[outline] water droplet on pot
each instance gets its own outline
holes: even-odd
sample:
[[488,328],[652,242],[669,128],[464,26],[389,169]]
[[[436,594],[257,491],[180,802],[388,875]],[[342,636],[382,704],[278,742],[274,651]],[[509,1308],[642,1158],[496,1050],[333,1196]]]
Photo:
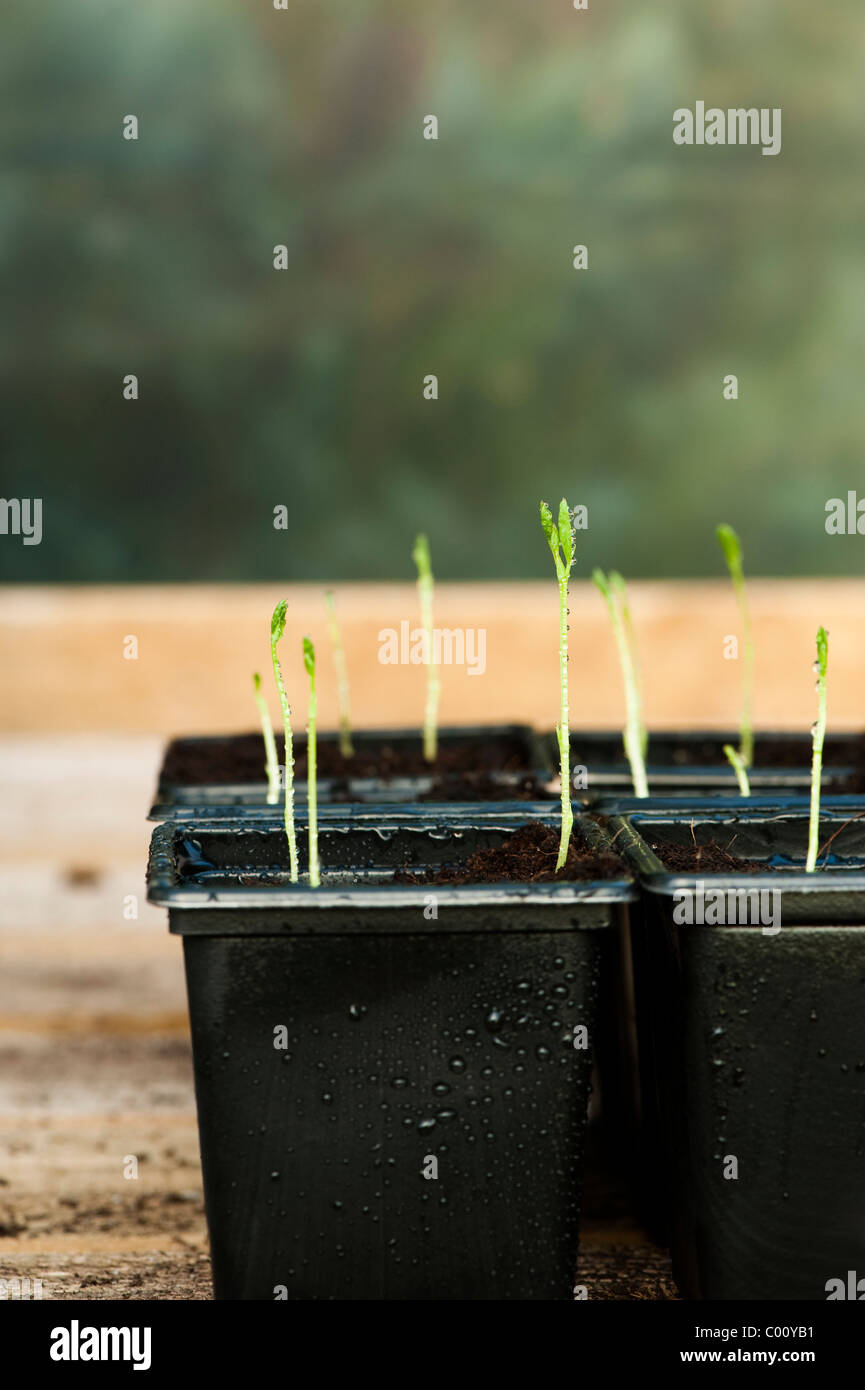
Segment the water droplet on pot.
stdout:
[[465,1071],[466,1067],[466,1062],[461,1056],[456,1056],[451,1058],[448,1064],[451,1071],[458,1073]]
[[494,1007],[488,1013],[485,1019],[485,1025],[489,1031],[495,1033],[501,1030],[504,1015],[502,1008]]

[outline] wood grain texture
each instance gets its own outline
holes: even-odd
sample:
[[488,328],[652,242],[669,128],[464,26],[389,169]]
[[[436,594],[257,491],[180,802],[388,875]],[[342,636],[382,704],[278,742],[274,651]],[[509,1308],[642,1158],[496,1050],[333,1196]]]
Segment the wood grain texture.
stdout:
[[[250,673],[267,667],[269,617],[277,598],[288,598],[289,615],[284,662],[291,697],[300,712],[306,707],[300,639],[307,633],[319,649],[320,726],[333,727],[337,716],[322,586],[5,587],[0,596],[0,727],[10,732],[186,733],[235,731],[256,726]],[[749,586],[756,642],[756,723],[764,727],[808,729],[814,717],[813,663],[815,630],[822,622],[830,632],[829,726],[858,728],[865,723],[861,694],[865,681],[865,582],[841,580],[787,581],[760,580]],[[486,671],[472,677],[463,666],[442,669],[442,723],[521,720],[549,729],[557,718],[557,594],[552,577],[549,583],[438,585],[435,625],[486,630]],[[739,705],[739,662],[724,658],[724,639],[739,630],[731,586],[718,582],[644,583],[631,585],[650,727],[735,726]],[[424,673],[420,666],[379,663],[380,631],[419,621],[414,585],[345,585],[337,590],[356,726],[418,726],[423,705]],[[615,650],[601,598],[591,585],[582,580],[571,587],[571,727],[615,728],[622,722],[623,698]],[[123,659],[124,639],[138,638],[138,660]]]

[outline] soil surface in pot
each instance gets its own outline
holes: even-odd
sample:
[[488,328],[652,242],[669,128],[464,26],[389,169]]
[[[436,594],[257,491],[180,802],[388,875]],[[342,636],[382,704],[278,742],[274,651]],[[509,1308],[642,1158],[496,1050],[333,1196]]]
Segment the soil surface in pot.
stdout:
[[561,832],[556,828],[538,823],[528,823],[509,835],[503,845],[475,851],[463,865],[447,866],[421,875],[405,869],[394,875],[394,883],[419,884],[463,885],[506,882],[527,883],[585,881],[625,877],[627,870],[616,854],[592,850],[576,827],[571,838],[567,859],[558,875],[555,870]]
[[[781,858],[754,860],[737,856],[732,852],[733,840],[723,844],[713,841],[697,845],[656,844],[648,839],[651,848],[668,871],[676,873],[716,874],[759,874],[804,869],[808,845],[803,840],[800,859]],[[858,868],[857,864],[832,863],[831,850],[821,841],[817,858],[817,870],[827,867]]]
[[674,873],[719,874],[747,874],[764,873],[772,869],[768,862],[734,857],[729,847],[713,841],[695,846],[691,845],[657,845],[648,840],[649,845],[667,870]]
[[[441,746],[435,763],[425,762],[420,733],[415,741],[405,745],[386,741],[358,746],[353,758],[343,758],[336,743],[319,740],[317,748],[317,769],[319,778],[331,778],[347,784],[349,779],[379,779],[386,781],[403,777],[433,776],[453,785],[471,778],[477,787],[489,782],[495,772],[529,773],[525,750],[520,738],[506,735],[485,739],[450,740]],[[263,783],[265,779],[263,738],[258,733],[210,739],[205,744],[182,738],[172,741],[167,748],[159,780],[163,785],[233,785]],[[307,776],[306,737],[301,735],[294,739],[295,776],[301,780]],[[279,761],[284,757],[284,736],[275,736]]]
[[[758,731],[754,738],[754,767],[761,769],[794,769],[809,768],[811,760],[810,743],[801,739],[761,738]],[[710,738],[676,745],[655,764],[659,766],[686,767],[728,766],[721,740]],[[836,742],[828,743],[824,749],[824,767],[850,767],[859,770],[865,781],[865,733],[851,735]],[[652,766],[655,761],[652,756],[653,740],[650,739],[646,765]],[[572,751],[578,751],[578,740],[574,739]],[[624,755],[621,751],[618,761],[624,761]]]

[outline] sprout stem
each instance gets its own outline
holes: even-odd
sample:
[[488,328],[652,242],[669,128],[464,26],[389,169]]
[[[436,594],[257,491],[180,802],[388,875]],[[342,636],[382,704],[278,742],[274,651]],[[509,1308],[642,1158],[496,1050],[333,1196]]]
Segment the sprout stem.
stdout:
[[730,525],[722,524],[716,528],[716,535],[724,553],[739,608],[742,627],[743,651],[742,682],[742,696],[739,755],[745,767],[750,767],[753,762],[753,729],[752,718],[753,696],[754,650],[750,615],[742,562],[742,548],[737,534]]
[[276,804],[279,799],[279,769],[273,728],[269,710],[261,691],[261,675],[255,671],[253,678],[255,698],[259,711],[266,756],[265,766],[268,786],[266,800],[268,804]]
[[626,704],[626,722],[624,734],[624,749],[631,771],[635,797],[646,798],[649,794],[644,757],[647,740],[642,720],[641,702],[632,649],[628,640],[624,612],[627,602],[625,583],[621,575],[614,571],[608,577],[599,569],[594,569],[592,578],[606,602],[614,633],[623,676]]
[[325,597],[328,615],[328,624],[337,679],[337,695],[339,715],[339,749],[344,759],[354,757],[354,749],[351,736],[350,693],[345,655],[339,623],[337,618],[333,590],[326,590]]
[[823,747],[826,727],[827,709],[826,681],[828,661],[828,635],[822,625],[818,630],[816,638],[817,658],[815,669],[817,675],[818,717],[812,729],[812,761],[808,851],[805,869],[809,873],[815,871],[818,848],[819,822]]
[[425,761],[435,762],[437,755],[437,725],[440,684],[435,659],[433,617],[434,581],[427,537],[420,533],[416,538],[413,550],[413,557],[418,573],[417,585],[421,610],[421,620],[426,635],[427,657],[427,683],[423,730],[423,747]]
[[298,882],[298,862],[294,812],[293,745],[290,710],[277,651],[277,646],[285,631],[287,602],[283,600],[275,608],[271,622],[271,653],[273,670],[281,707],[285,741],[285,799],[284,822],[290,860],[290,882]]
[[570,780],[570,746],[568,664],[569,660],[568,645],[568,578],[559,581],[559,605],[560,613],[559,636],[560,692],[560,718],[557,731],[560,757],[560,771],[562,827],[556,873],[562,868],[566,860],[573,821]]
[[320,886],[317,821],[317,707],[315,673],[315,650],[310,638],[304,637],[303,642],[304,663],[310,682],[307,734],[308,778],[308,821],[309,877],[310,886],[314,888]]
[[634,698],[636,709],[635,717],[640,729],[640,742],[642,757],[645,762],[648,746],[648,734],[643,715],[643,703],[642,680],[639,658],[636,642],[634,626],[625,583],[620,573],[612,571],[609,577],[611,586],[618,597],[626,642],[633,674]]
[[744,797],[750,797],[751,791],[746,767],[739,752],[730,744],[726,744],[722,746],[724,753],[734,770],[736,775],[740,793]]
[[543,501],[540,505],[541,523],[554,559],[559,589],[559,661],[560,683],[560,717],[556,732],[560,759],[561,812],[561,830],[556,872],[560,871],[566,862],[573,825],[570,779],[570,746],[568,668],[568,585],[574,557],[573,520],[565,499],[560,502],[558,520],[554,521],[549,506]]

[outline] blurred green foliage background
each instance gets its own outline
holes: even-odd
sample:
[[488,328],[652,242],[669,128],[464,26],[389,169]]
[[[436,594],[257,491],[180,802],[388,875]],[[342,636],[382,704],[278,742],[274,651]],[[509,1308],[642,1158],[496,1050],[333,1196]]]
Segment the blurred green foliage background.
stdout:
[[[0,572],[5,578],[61,581],[411,578],[411,536],[425,528],[440,578],[553,577],[536,510],[541,496],[589,507],[575,578],[597,563],[637,576],[722,575],[713,524],[726,519],[741,531],[750,573],[859,573],[864,538],[825,535],[825,500],[865,485],[863,133],[865,129],[865,11],[860,0],[666,0],[662,6],[599,0],[577,13],[569,0],[292,0],[286,13],[265,0],[6,1],[0,67],[3,444],[2,495],[44,498],[44,541],[37,548],[0,536]],[[700,100],[708,105],[783,108],[783,149],[674,147],[672,111]],[[122,400],[122,377],[139,375],[140,401]],[[723,400],[722,378],[737,373],[740,400]],[[589,246],[589,270],[572,269],[574,244]],[[138,142],[121,138],[125,114],[139,117]],[[275,505],[290,507],[289,531],[272,529]],[[424,115],[439,117],[439,141],[422,139]],[[438,375],[440,400],[423,400],[425,374]],[[289,269],[273,270],[273,245],[289,247]]]

